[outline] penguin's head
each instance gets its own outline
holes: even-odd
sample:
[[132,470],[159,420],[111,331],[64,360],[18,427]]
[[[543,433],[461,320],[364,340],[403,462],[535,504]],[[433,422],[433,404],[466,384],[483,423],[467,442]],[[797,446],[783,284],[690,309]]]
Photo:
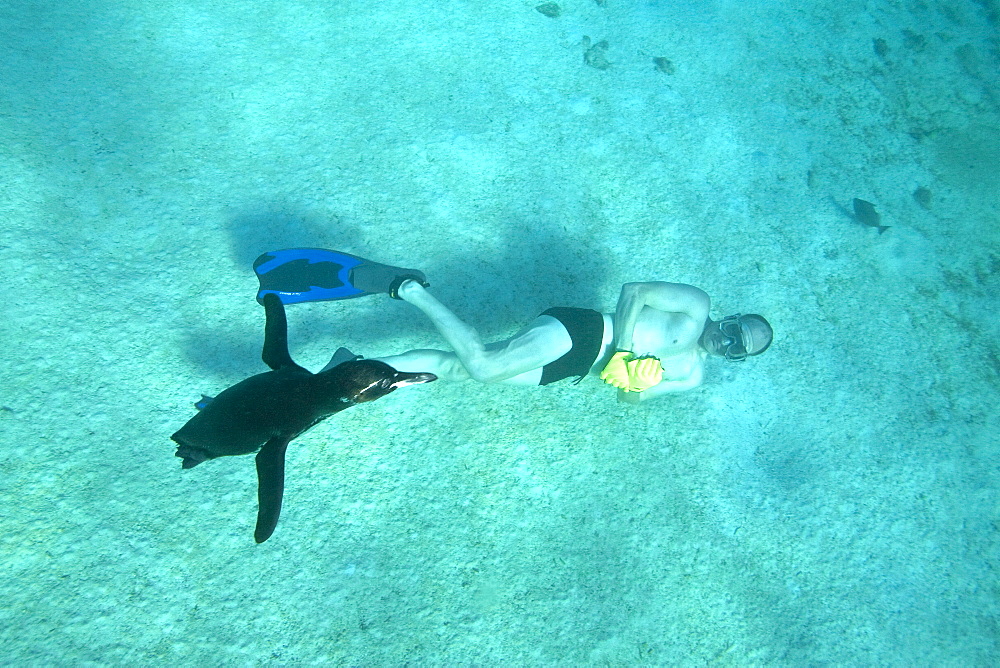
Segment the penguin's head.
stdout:
[[436,375],[429,373],[400,372],[386,363],[375,360],[356,360],[344,362],[317,375],[328,389],[331,395],[350,405],[376,400],[404,386],[427,383],[437,379]]

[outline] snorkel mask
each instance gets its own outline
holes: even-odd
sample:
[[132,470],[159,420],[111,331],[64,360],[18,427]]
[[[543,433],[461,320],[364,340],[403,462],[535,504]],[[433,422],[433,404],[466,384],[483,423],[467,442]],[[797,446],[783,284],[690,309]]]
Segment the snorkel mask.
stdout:
[[748,355],[748,350],[753,349],[753,336],[749,328],[743,324],[741,320],[742,314],[729,315],[717,323],[719,330],[728,340],[723,349],[725,358],[730,361],[744,361]]

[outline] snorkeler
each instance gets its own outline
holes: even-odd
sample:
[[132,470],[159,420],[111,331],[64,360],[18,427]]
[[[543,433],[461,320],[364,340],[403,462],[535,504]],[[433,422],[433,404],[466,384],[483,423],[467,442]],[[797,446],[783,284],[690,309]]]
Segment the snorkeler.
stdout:
[[543,386],[575,375],[578,382],[588,375],[596,375],[619,390],[618,399],[633,404],[664,394],[690,390],[702,383],[705,359],[710,355],[737,362],[762,353],[770,346],[774,331],[760,314],[734,314],[717,321],[709,318],[710,298],[702,289],[686,284],[659,281],[623,284],[614,315],[587,309],[559,307],[546,310],[508,340],[486,344],[475,329],[463,321],[428,292],[422,272],[383,265],[338,252],[318,249],[292,249],[263,255],[254,265],[262,284],[258,299],[267,292],[275,292],[286,303],[355,297],[375,293],[387,293],[416,307],[427,317],[455,352],[427,349],[413,350],[397,355],[375,358],[400,371],[430,373],[445,381],[475,380],[480,382]]

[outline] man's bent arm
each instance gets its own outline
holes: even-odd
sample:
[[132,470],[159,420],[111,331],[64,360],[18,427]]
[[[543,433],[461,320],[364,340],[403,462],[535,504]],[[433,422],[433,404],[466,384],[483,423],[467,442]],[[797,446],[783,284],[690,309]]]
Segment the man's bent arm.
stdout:
[[623,284],[616,309],[615,324],[615,347],[620,350],[632,350],[633,331],[638,317],[644,306],[670,313],[682,313],[692,317],[697,323],[703,323],[709,317],[710,299],[707,293],[697,287],[685,284],[664,282],[637,282]]

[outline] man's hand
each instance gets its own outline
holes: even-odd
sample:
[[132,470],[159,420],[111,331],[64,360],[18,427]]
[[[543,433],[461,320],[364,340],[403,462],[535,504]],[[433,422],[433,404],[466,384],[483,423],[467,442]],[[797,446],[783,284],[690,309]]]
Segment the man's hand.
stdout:
[[630,359],[626,364],[628,379],[628,391],[635,392],[641,392],[660,383],[662,376],[662,366],[658,358],[651,356]]
[[662,378],[662,367],[658,358],[652,356],[636,357],[629,351],[619,351],[614,354],[600,374],[600,378],[610,385],[626,392],[641,392],[658,384]]
[[627,362],[632,355],[631,351],[619,351],[614,354],[600,374],[600,378],[610,385],[627,391],[630,383]]

